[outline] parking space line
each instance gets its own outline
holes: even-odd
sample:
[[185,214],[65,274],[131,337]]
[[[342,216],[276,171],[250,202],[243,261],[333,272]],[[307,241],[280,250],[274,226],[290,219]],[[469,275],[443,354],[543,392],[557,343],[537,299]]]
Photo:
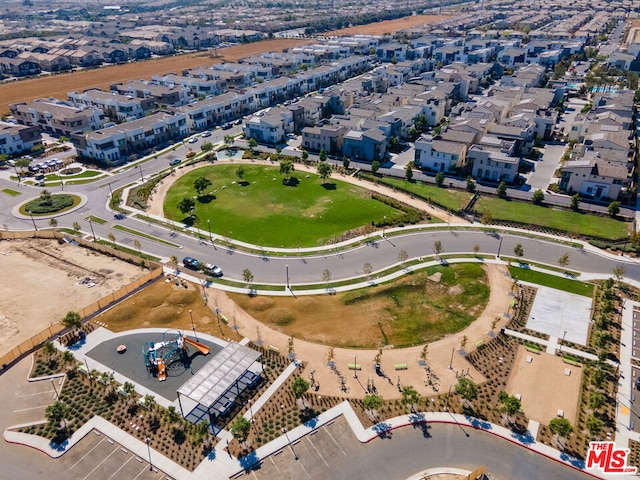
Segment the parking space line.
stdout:
[[101,444],[103,440],[102,440],[99,442],[90,450],[73,465],[68,469],[71,470],[76,466],[95,449]]
[[327,462],[316,447],[313,443],[309,437],[306,437],[308,441],[325,464],[328,468],[329,466],[329,464]]
[[310,474],[308,473],[303,464],[299,461],[297,463],[299,464],[309,479],[311,478]]
[[95,471],[111,457],[118,449],[114,449],[112,452],[99,463],[82,479],[85,480]]
[[135,480],[143,474],[147,469],[147,468],[145,465],[138,475],[135,476],[133,480]]
[[332,440],[344,455],[346,458],[347,454],[346,453],[338,443],[333,436],[324,425],[323,428]]
[[134,457],[129,457],[126,462],[123,463],[121,467],[120,467],[110,476],[108,480],[112,479],[119,471],[127,465],[127,463]]
[[272,463],[278,471],[280,474],[281,472],[279,468],[273,459],[273,456],[269,456],[270,459]]
[[40,406],[32,407],[21,409],[14,410],[13,413],[15,413],[27,411],[32,410],[45,408],[46,406],[47,405],[42,405]]
[[22,395],[16,394],[16,397],[21,398],[25,398],[27,397],[40,395],[53,393],[55,391],[51,389],[49,390],[48,390],[40,392],[27,394]]

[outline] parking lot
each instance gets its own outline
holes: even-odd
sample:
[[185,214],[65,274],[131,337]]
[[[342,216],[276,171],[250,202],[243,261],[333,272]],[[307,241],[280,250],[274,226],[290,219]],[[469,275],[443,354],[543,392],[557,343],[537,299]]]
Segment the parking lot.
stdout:
[[[94,430],[90,433],[57,461],[56,468],[64,471],[69,480],[104,480],[117,479],[146,480],[171,479],[153,466],[151,470],[148,458],[143,459],[133,454],[117,443]],[[151,459],[153,463],[153,451]]]

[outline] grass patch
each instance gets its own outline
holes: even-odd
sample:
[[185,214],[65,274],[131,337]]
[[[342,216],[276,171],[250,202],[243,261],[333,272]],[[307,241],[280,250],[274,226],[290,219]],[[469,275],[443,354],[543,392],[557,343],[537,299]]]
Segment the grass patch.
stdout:
[[[484,270],[480,264],[470,263],[447,266],[436,265],[385,284],[329,296],[297,297],[251,297],[241,294],[230,294],[231,298],[257,319],[288,335],[315,342],[343,347],[372,348],[389,345],[399,348],[434,341],[465,328],[484,310],[489,298],[489,291]],[[337,318],[340,325],[336,329]]]
[[156,242],[169,246],[176,248],[180,248],[180,245],[161,239],[127,227],[120,225],[114,225],[113,229],[121,231],[137,236]]
[[67,175],[60,175],[59,177],[57,173],[52,174],[48,174],[44,177],[46,181],[60,181],[60,178],[66,184],[68,183],[67,180],[80,179],[84,179],[91,178],[104,175],[104,173],[99,171],[91,170],[84,170],[86,171],[77,174]]
[[196,199],[196,225],[202,228],[207,226],[209,219],[212,232],[227,237],[254,244],[281,247],[315,246],[324,244],[347,231],[373,223],[381,223],[387,216],[387,223],[392,224],[402,220],[405,213],[382,202],[373,200],[367,190],[330,178],[324,185],[317,175],[293,174],[293,181],[285,185],[278,169],[270,166],[245,166],[245,175],[241,183],[235,174],[237,166],[233,165],[204,166],[179,178],[168,192],[164,206],[164,216],[190,224],[192,220],[180,212],[177,206],[182,199],[195,197],[194,180],[201,176],[209,179],[213,184],[205,194]]
[[21,194],[21,192],[17,191],[7,188],[3,189],[2,188],[2,192],[8,195],[12,196],[16,196]]
[[20,206],[19,210],[21,214],[25,215],[32,214],[36,216],[39,215],[48,215],[56,213],[61,213],[70,210],[79,204],[81,200],[79,196],[66,194],[51,194],[48,196],[43,196],[43,195]]
[[561,210],[512,200],[481,196],[475,207],[476,212],[480,213],[489,210],[495,220],[518,222],[524,224],[536,225],[561,231],[608,239],[617,239],[626,238],[629,227],[628,223],[621,220],[565,210]]
[[358,176],[365,179],[389,186],[396,189],[414,194],[436,204],[440,205],[450,210],[459,211],[467,205],[473,195],[469,192],[444,188],[428,184],[413,182],[408,182],[405,180],[383,177],[378,177],[368,173],[362,173]]
[[554,266],[531,261],[520,258],[501,256],[501,259],[505,261],[520,265],[522,268],[527,269],[531,266],[534,266],[543,269],[556,272],[573,277],[579,277],[581,274],[581,272],[574,271]]
[[548,274],[542,272],[534,271],[525,268],[510,266],[509,270],[512,277],[516,278],[520,281],[524,281],[584,296],[592,298],[593,296],[595,285],[574,280],[564,277]]
[[87,217],[86,216],[85,220],[90,221],[96,223],[100,225],[106,224],[108,221],[99,217],[97,217],[92,215]]

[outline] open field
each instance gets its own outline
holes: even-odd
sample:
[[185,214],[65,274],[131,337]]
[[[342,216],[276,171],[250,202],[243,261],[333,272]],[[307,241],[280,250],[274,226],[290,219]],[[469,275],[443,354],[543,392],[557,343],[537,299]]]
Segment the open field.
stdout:
[[[0,291],[4,292],[0,299],[0,355],[7,353],[14,347],[62,318],[70,310],[79,310],[138,278],[146,272],[135,266],[111,257],[104,256],[86,249],[67,244],[59,244],[55,241],[40,239],[4,240],[0,243],[0,267],[3,273],[0,277]],[[86,277],[90,277],[96,285],[90,288],[77,282]]]
[[171,186],[165,199],[164,212],[166,217],[182,221],[188,221],[176,206],[184,198],[197,197],[193,182],[200,177],[208,178],[212,183],[203,196],[196,199],[195,211],[201,228],[210,224],[212,232],[256,245],[293,247],[320,245],[348,230],[363,226],[373,222],[381,222],[385,216],[390,223],[401,219],[402,212],[371,198],[368,191],[332,178],[327,179],[326,185],[316,174],[292,173],[296,181],[285,185],[277,167],[244,165],[245,173],[242,182],[236,175],[237,165],[229,164],[198,168],[183,175]]
[[482,266],[475,264],[456,264],[448,267],[434,266],[422,272],[412,274],[392,283],[331,296],[290,298],[286,297],[250,297],[240,294],[229,294],[229,297],[252,316],[266,325],[287,335],[317,343],[346,347],[373,348],[391,345],[397,348],[432,342],[452,333],[460,331],[472,323],[485,309],[489,296],[486,274]]
[[36,98],[43,98],[54,97],[60,99],[67,99],[67,93],[71,91],[81,91],[91,88],[97,88],[109,90],[109,85],[120,82],[141,79],[150,79],[154,75],[172,72],[178,74],[186,69],[214,64],[224,61],[235,62],[239,58],[270,51],[277,51],[310,42],[308,40],[286,39],[277,39],[218,49],[219,57],[213,58],[206,52],[200,52],[114,66],[110,66],[70,73],[28,79],[0,85],[0,113],[9,113],[8,105],[12,103],[28,102]]
[[589,297],[593,297],[595,286],[589,283],[586,283],[560,276],[548,274],[541,272],[514,266],[509,266],[510,275],[518,280],[537,284],[579,295]]
[[442,15],[412,15],[414,16],[405,17],[398,19],[383,21],[366,25],[362,25],[344,28],[339,30],[330,31],[322,35],[333,36],[345,36],[359,34],[369,34],[374,35],[388,33],[393,33],[400,29],[410,28],[433,23],[438,22],[449,17]]

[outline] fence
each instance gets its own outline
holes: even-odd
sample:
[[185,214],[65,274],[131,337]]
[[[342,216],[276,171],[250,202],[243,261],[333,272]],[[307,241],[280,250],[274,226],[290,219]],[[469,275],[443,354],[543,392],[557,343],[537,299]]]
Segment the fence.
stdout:
[[[142,277],[119,289],[107,295],[96,302],[78,311],[79,315],[84,319],[93,315],[125,297],[150,282],[160,277],[163,273],[162,267],[149,261],[156,268]],[[4,373],[15,361],[39,348],[42,344],[62,333],[66,328],[59,322],[52,325],[15,347],[0,358],[0,374]],[[79,244],[130,262],[138,263],[139,259],[133,255],[115,250],[110,247],[73,237]],[[67,236],[51,230],[44,230],[35,232],[0,232],[0,239],[17,238],[40,238],[59,239]]]

